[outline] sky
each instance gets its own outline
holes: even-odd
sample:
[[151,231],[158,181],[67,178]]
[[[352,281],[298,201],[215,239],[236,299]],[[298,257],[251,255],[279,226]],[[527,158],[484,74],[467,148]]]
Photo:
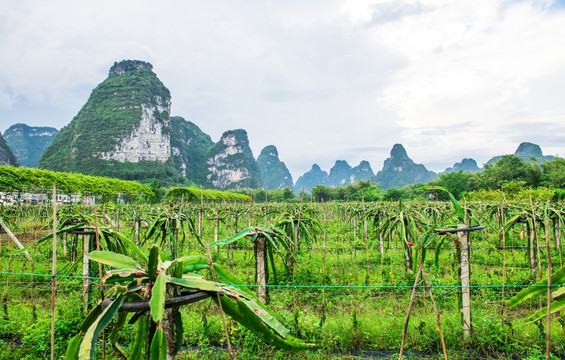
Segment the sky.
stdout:
[[127,58],[148,61],[172,95],[172,114],[194,122],[216,142],[226,130],[245,128],[255,157],[265,145],[275,144],[295,181],[315,163],[328,172],[336,160],[345,160],[354,167],[362,160],[369,161],[375,173],[381,169],[394,143],[402,143],[411,159],[439,172],[468,156],[474,158],[480,166],[493,156],[513,153],[523,140],[539,144],[546,155],[565,155],[565,1],[539,0],[314,0],[258,1],[254,0],[196,1],[143,1],[0,0],[0,131],[16,123],[61,128],[70,122],[87,100],[93,88],[105,79],[113,63]]

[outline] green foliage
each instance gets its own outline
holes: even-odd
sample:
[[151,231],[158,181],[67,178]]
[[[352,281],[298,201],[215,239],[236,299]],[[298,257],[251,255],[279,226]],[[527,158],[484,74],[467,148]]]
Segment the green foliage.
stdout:
[[[537,296],[547,293],[548,289],[548,281],[547,276],[534,285],[523,289],[517,294],[510,299],[506,301],[506,305],[511,308],[513,308]],[[551,313],[560,312],[565,306],[565,290],[558,287],[565,282],[565,268],[564,266],[551,275],[551,287],[553,290],[558,289],[553,295],[551,307]],[[547,316],[547,306],[531,315],[528,319],[531,323]],[[556,286],[552,284],[558,284]]]
[[201,197],[207,200],[235,200],[248,201],[249,197],[246,195],[234,192],[217,190],[207,189],[202,189],[195,187],[176,187],[169,190],[164,198],[171,200],[179,200],[183,199],[186,201],[199,201]]
[[[435,186],[440,186],[446,188],[456,199],[460,199],[464,192],[468,192],[474,190],[474,184],[478,181],[479,177],[478,173],[468,172],[459,171],[455,172],[445,173],[439,174],[439,179],[428,183],[428,185]],[[447,200],[447,193],[439,193],[440,197],[439,198],[443,200]]]
[[[101,333],[117,315],[120,307],[124,301],[132,301],[149,300],[150,326],[138,325],[138,332],[132,354],[140,354],[140,341],[150,345],[149,354],[151,359],[166,359],[167,353],[174,354],[175,350],[168,347],[163,329],[182,329],[182,318],[176,315],[174,320],[164,316],[167,305],[167,301],[179,296],[181,290],[197,290],[216,293],[219,297],[214,297],[215,301],[221,302],[223,311],[267,342],[288,350],[303,350],[315,348],[315,344],[309,344],[291,336],[286,328],[268,312],[267,308],[245,287],[241,281],[217,265],[211,265],[217,270],[217,274],[228,283],[222,284],[203,279],[199,274],[193,273],[190,267],[185,270],[184,264],[201,265],[198,269],[209,266],[208,260],[201,256],[184,257],[169,261],[162,260],[157,246],[152,246],[147,264],[136,263],[133,270],[131,267],[133,259],[105,251],[99,251],[91,253],[91,259],[113,268],[102,281],[103,283],[112,279],[125,285],[114,285],[106,294],[111,302],[102,310],[101,304],[94,308],[81,327],[80,341],[75,337],[69,343],[67,351],[68,359],[94,359],[94,349]],[[127,314],[113,323],[114,331],[119,331],[127,319]],[[145,320],[145,316],[134,315],[130,319],[131,323]],[[153,273],[158,274],[154,280],[149,274]],[[178,308],[172,309],[173,313],[178,312]],[[147,309],[138,314],[147,313]],[[182,330],[176,334],[182,336]]]
[[[82,305],[80,296],[69,296],[66,300],[68,306],[59,308],[57,316],[58,320],[55,324],[55,349],[56,353],[63,353],[67,342],[77,331],[84,315],[81,309]],[[44,359],[49,358],[50,348],[51,323],[49,317],[33,323],[22,335],[22,341],[24,346],[30,348],[29,359]]]
[[[270,307],[274,316],[296,336],[300,330],[303,339],[320,344],[324,351],[297,355],[304,359],[322,359],[341,352],[340,360],[365,349],[396,349],[400,342],[405,314],[415,276],[413,269],[402,271],[409,250],[416,265],[422,260],[439,310],[450,359],[486,357],[509,358],[526,358],[545,346],[539,319],[545,312],[536,295],[501,315],[503,303],[525,286],[533,284],[527,264],[527,237],[520,237],[525,225],[519,222],[506,228],[506,248],[501,247],[500,212],[504,211],[505,223],[518,211],[530,209],[530,203],[471,202],[466,198],[466,209],[478,213],[485,231],[473,233],[471,265],[473,332],[468,342],[463,340],[458,299],[457,239],[455,235],[427,237],[427,228],[443,230],[454,223],[451,204],[443,201],[402,201],[402,207],[396,202],[302,204],[302,210],[313,210],[300,217],[302,225],[308,215],[324,224],[316,242],[308,242],[306,233],[300,235],[301,251],[296,258],[293,275],[280,272],[278,284],[282,287],[270,287]],[[27,277],[18,275],[2,276],[2,283],[10,302],[0,296],[0,313],[10,315],[9,321],[0,315],[1,359],[48,359],[50,335],[49,276],[51,263],[50,244],[37,245],[35,261],[37,272],[47,274],[33,282]],[[227,352],[217,349],[226,343],[219,310],[208,301],[179,308],[184,326],[180,337],[184,350],[177,358],[228,359]],[[226,218],[219,224],[218,239],[228,238],[250,224],[275,222],[277,214],[299,209],[295,204],[243,204],[231,201],[204,202],[203,219],[214,216]],[[148,260],[130,251],[129,257],[136,260],[151,282],[167,266],[166,277],[174,277],[182,286],[169,282],[168,287],[205,286],[218,290],[218,286],[205,280],[210,279],[208,258],[202,255],[182,256],[168,262],[168,247],[164,254],[155,252],[154,260],[162,256],[161,266],[157,260],[153,271],[149,270]],[[424,354],[433,354],[437,359],[440,342],[434,313],[422,282],[416,294],[407,335],[407,346],[415,352],[406,355],[411,358],[426,358]],[[134,359],[144,358],[154,337],[148,312],[129,326],[132,316],[128,314],[123,328],[118,325],[123,321],[118,312],[106,330],[106,358],[123,358],[112,350],[114,343]],[[226,246],[219,246],[211,250],[214,261],[226,264],[223,273],[218,265],[213,265],[218,280],[238,287],[253,283],[253,248],[248,239],[238,239]],[[79,330],[81,316],[80,279],[59,278],[56,314],[56,358],[62,357],[62,348]],[[266,358],[289,359],[298,356],[273,349],[236,321],[227,318],[227,326],[231,342],[241,358],[252,359]],[[153,205],[98,206],[99,215],[104,210],[110,219],[120,218],[120,229],[133,238],[134,230],[132,220],[161,210]],[[121,262],[124,267],[110,270],[103,264],[106,291],[117,283],[125,285],[134,281],[130,260],[117,257],[104,262]],[[2,206],[3,218],[23,212],[21,223],[30,225],[43,212],[50,212],[47,206]],[[563,315],[555,314],[551,317],[552,353],[563,358]],[[23,257],[7,256],[9,242],[0,249],[4,271],[31,272]],[[197,215],[201,204],[185,202],[174,206],[174,212]],[[71,236],[66,236],[69,253],[64,254],[62,240],[58,249],[59,270],[68,268]],[[366,238],[363,234],[364,208],[369,219],[375,216],[375,225],[391,230],[382,233],[370,224]],[[210,220],[202,222],[202,238],[211,240],[215,230]],[[202,248],[193,242],[192,246],[180,246],[181,254],[203,254]],[[292,218],[284,219],[291,233],[298,223],[299,212],[293,212]],[[556,244],[551,241],[553,264],[558,264],[561,258]],[[236,304],[226,303],[225,308],[236,316],[243,313]],[[139,236],[143,240],[149,229],[142,220]],[[286,259],[274,256],[276,268],[282,269]],[[546,247],[541,246],[541,269],[545,268]],[[82,333],[100,316],[101,311],[87,321]],[[32,320],[31,306],[37,306],[39,321]],[[96,341],[95,356],[101,358],[101,342]],[[535,226],[541,240],[545,234],[543,226]],[[393,352],[378,350],[378,355],[391,357]],[[98,296],[98,286],[93,286],[93,302]],[[253,297],[256,289],[249,286],[247,296]],[[91,207],[72,205],[88,213]],[[79,265],[69,275],[81,275]],[[241,283],[229,279],[229,274],[237,275]],[[141,285],[150,293],[151,285],[142,281]],[[21,346],[14,345],[14,339],[25,339]],[[539,216],[540,203],[534,203],[535,213]],[[155,242],[153,237],[142,246],[149,247]],[[501,284],[506,284],[505,297],[501,296]],[[562,212],[561,202],[550,204]],[[363,283],[371,288],[349,288]],[[554,302],[551,310],[559,310],[560,303]],[[183,275],[179,275],[179,262],[174,260],[181,260]],[[102,239],[100,247],[106,250],[107,243]],[[151,294],[143,294],[145,302],[151,298]],[[501,268],[505,253],[506,271]],[[201,278],[192,277],[190,273],[205,275]],[[420,243],[427,252],[427,257],[420,250]],[[552,229],[563,228],[560,221]],[[7,303],[10,308],[4,313],[3,306]],[[324,302],[322,285],[326,285]],[[106,223],[102,214],[98,219]]]
[[18,192],[40,190],[50,190],[54,183],[58,190],[71,194],[90,193],[101,195],[124,194],[136,194],[148,196],[154,195],[150,188],[137,182],[114,179],[103,177],[78,174],[57,172],[46,170],[35,169],[22,167],[0,166],[0,188],[4,191],[9,191]]
[[502,190],[481,189],[468,193],[466,197],[470,200],[500,201],[504,199],[510,201],[529,201],[530,197],[536,201],[545,201],[554,199],[559,189],[555,190],[540,186],[536,190],[526,186],[525,182],[521,181],[510,181],[502,186]]
[[459,203],[455,198],[453,194],[451,194],[449,190],[446,188],[439,186],[427,186],[420,189],[418,190],[423,190],[430,191],[439,190],[447,194],[454,207],[456,217],[459,222],[463,222],[466,220],[465,217],[465,213],[463,209]]
[[164,195],[164,191],[161,185],[160,181],[154,178],[150,184],[149,186],[154,195],[151,200],[155,203],[160,203]]
[[560,158],[556,158],[552,161],[547,161],[543,162],[540,166],[541,176],[541,185],[553,188],[558,188],[565,189],[565,159]]
[[350,201],[361,201],[363,198],[367,201],[375,201],[382,200],[384,196],[379,184],[368,180],[363,180],[346,186],[336,187],[334,188],[322,185],[318,185],[312,188],[312,196],[315,201],[325,201],[325,202],[333,200]]
[[[439,179],[427,183],[428,186],[440,186],[446,188],[457,199],[461,199],[464,195],[467,199],[501,201],[503,192],[506,200],[529,200],[530,196],[535,200],[545,201],[549,198],[554,200],[565,199],[565,191],[561,189],[565,188],[565,160],[558,158],[548,161],[544,161],[540,164],[532,161],[526,162],[516,155],[505,155],[493,164],[486,165],[485,170],[475,173],[462,171],[440,174]],[[398,188],[391,188],[386,190],[383,195],[384,200],[395,201],[406,199],[422,198],[424,194],[418,191],[422,184],[413,184]],[[448,193],[438,193],[437,200],[448,200]]]
[[533,163],[528,163],[514,155],[505,155],[493,165],[485,165],[485,169],[480,175],[482,186],[480,187],[491,189],[499,189],[506,183],[511,181],[520,180],[525,181],[528,185],[535,186],[539,185],[539,171],[537,171],[537,164]]

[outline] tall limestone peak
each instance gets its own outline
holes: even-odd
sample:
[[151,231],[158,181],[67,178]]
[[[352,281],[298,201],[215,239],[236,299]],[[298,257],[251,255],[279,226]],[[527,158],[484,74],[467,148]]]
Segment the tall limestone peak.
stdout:
[[[550,161],[554,160],[554,156],[548,155],[544,156],[541,148],[538,144],[527,142],[523,142],[519,144],[519,145],[514,154],[514,155],[519,157],[526,162],[530,162],[533,157],[538,164],[545,160]],[[502,158],[502,156],[495,156],[488,161],[486,165],[491,165]]]
[[287,188],[285,187],[293,188],[293,180],[291,175],[284,162],[281,162],[278,156],[278,149],[273,145],[269,145],[263,148],[257,160],[257,162],[261,172],[262,184],[264,189],[269,190]]
[[524,142],[520,143],[514,154],[515,155],[520,157],[525,158],[526,161],[533,157],[535,158],[539,158],[543,157],[543,153],[541,147],[537,144],[532,143],[528,142]]
[[213,186],[220,189],[233,188],[237,189],[244,188],[256,188],[260,187],[262,182],[259,167],[255,159],[249,146],[248,136],[246,131],[242,129],[225,131],[220,140],[210,149],[206,162],[208,170],[207,181]]
[[384,190],[394,187],[399,188],[416,182],[420,182],[424,183],[436,179],[437,175],[433,172],[426,169],[424,165],[420,164],[415,164],[412,159],[408,156],[406,151],[401,144],[395,144],[392,149],[389,158],[385,160],[383,169],[377,173],[375,180],[380,183]]
[[16,157],[19,164],[26,167],[37,167],[40,158],[46,148],[50,145],[57,134],[58,130],[52,127],[32,127],[22,123],[18,123],[9,127],[4,134],[4,136],[8,145]]
[[541,147],[537,144],[532,143],[528,142],[521,142],[518,147],[514,154],[516,156],[521,157],[524,161],[529,162],[533,157],[539,164],[544,160],[550,161],[554,159],[554,156],[548,155],[544,157]]
[[69,124],[60,131],[40,159],[38,167],[60,171],[69,171],[139,180],[148,180],[154,178],[161,178],[169,182],[174,181],[171,177],[180,176],[175,170],[171,157],[170,136],[170,93],[152,70],[152,65],[141,61],[126,60],[113,65],[108,77],[93,90],[87,102]]
[[18,166],[16,157],[10,149],[1,133],[0,134],[0,165],[3,165]]
[[402,144],[394,144],[392,150],[391,148],[390,157],[392,161],[397,160],[402,161],[407,158],[409,159],[409,158],[405,149]]
[[171,116],[170,120],[171,136],[170,134],[171,149],[175,168],[187,179],[197,184],[202,184],[206,183],[206,177],[208,174],[208,170],[206,162],[208,151],[214,144],[209,135],[205,133],[195,124],[179,116]]
[[453,167],[448,168],[443,172],[445,173],[456,172],[460,171],[467,172],[476,172],[480,170],[475,160],[471,158],[465,158],[460,162],[458,162],[453,165]]
[[318,185],[328,185],[328,172],[324,171],[316,164],[314,164],[311,169],[311,170],[307,172],[298,179],[295,185],[295,192],[300,193],[303,188],[306,192],[310,192],[312,188]]
[[368,161],[362,160],[359,165],[351,169],[350,182],[352,184],[356,182],[366,180],[370,180],[374,177],[374,173]]
[[344,186],[350,184],[351,171],[351,167],[346,161],[342,160],[337,160],[333,167],[330,170],[328,178],[328,185],[333,187]]

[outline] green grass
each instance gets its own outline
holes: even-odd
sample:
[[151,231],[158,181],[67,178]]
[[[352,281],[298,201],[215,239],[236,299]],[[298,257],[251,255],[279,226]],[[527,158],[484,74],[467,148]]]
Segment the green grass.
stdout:
[[[357,237],[357,262],[353,262],[352,229],[338,229],[343,223],[335,218],[336,214],[329,212],[333,217],[328,223],[326,266],[326,284],[334,287],[325,290],[325,309],[322,305],[322,288],[271,288],[269,309],[295,335],[320,345],[319,352],[289,353],[266,345],[234,321],[228,320],[230,339],[240,359],[348,359],[359,350],[374,351],[385,358],[392,358],[399,349],[414,276],[413,271],[405,271],[402,248],[395,238],[382,258],[376,240],[370,240],[368,248],[360,233]],[[512,310],[503,307],[502,290],[497,287],[472,288],[471,295],[473,334],[468,341],[463,340],[458,291],[448,287],[459,283],[453,250],[446,246],[439,259],[439,272],[435,268],[432,251],[426,259],[425,271],[434,286],[432,290],[441,315],[442,327],[451,359],[482,358],[522,358],[535,359],[545,353],[545,327],[523,322],[525,317],[540,307],[540,299],[534,299]],[[0,280],[0,345],[0,358],[40,359],[49,357],[50,343],[50,277],[32,278],[21,275],[3,276]],[[179,359],[229,359],[225,350],[226,340],[217,307],[208,300],[181,308],[185,331],[182,344],[190,349],[180,355]],[[416,295],[406,341],[408,356],[432,359],[441,358],[441,345],[436,320],[430,300],[420,287]],[[492,230],[481,237],[472,238],[471,285],[502,285],[502,252],[498,247],[498,234]],[[82,318],[80,280],[59,279],[56,324],[57,354],[61,355],[70,337],[76,334]],[[214,261],[225,265],[246,283],[254,283],[254,261],[252,243],[243,240],[233,244],[238,247],[230,251],[229,262],[227,247],[212,250]],[[322,244],[319,240],[310,250],[303,244],[294,275],[294,284],[320,286],[324,281],[322,271],[323,255]],[[508,249],[506,253],[506,284],[531,284],[528,263],[523,249]],[[9,255],[15,248],[3,235],[0,245],[0,272],[30,273],[32,265],[22,257]],[[114,220],[119,209],[122,233],[132,234],[132,215],[139,216],[140,208],[126,206],[106,209]],[[556,316],[552,318],[552,351],[558,357],[565,356],[563,318]],[[51,266],[51,245],[46,243],[35,250],[34,273],[50,274]],[[19,230],[33,231],[49,213],[30,210],[29,223],[20,220]],[[292,276],[286,273],[282,260],[276,258],[280,285],[292,286]],[[59,270],[71,261],[59,242]],[[219,239],[235,233],[229,222],[221,225]],[[194,238],[190,238],[191,246],[184,249],[185,254],[202,253]],[[130,345],[133,331],[126,330],[118,342],[125,347]],[[204,221],[204,238],[214,239],[212,223]],[[517,235],[519,228],[511,234],[515,246],[523,246]],[[346,285],[387,286],[355,290]],[[509,288],[504,291],[506,300],[521,288]],[[98,292],[96,284],[92,288],[92,302],[97,302]],[[205,209],[222,209],[227,205],[215,204]],[[553,263],[559,263],[557,253],[553,252]],[[240,227],[247,225],[246,218],[240,220]],[[295,299],[300,310],[295,317]],[[327,319],[320,325],[323,310]],[[253,224],[263,221],[254,217]],[[80,271],[80,263],[74,274]]]

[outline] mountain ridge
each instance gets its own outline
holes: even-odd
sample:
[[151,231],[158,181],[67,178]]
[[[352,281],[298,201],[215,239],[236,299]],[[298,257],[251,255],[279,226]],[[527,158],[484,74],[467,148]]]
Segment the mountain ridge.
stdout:
[[19,165],[33,168],[37,167],[37,165],[41,156],[46,149],[52,142],[58,132],[57,128],[49,127],[32,127],[22,123],[18,123],[11,126],[5,131],[4,136],[8,145],[16,157]]

